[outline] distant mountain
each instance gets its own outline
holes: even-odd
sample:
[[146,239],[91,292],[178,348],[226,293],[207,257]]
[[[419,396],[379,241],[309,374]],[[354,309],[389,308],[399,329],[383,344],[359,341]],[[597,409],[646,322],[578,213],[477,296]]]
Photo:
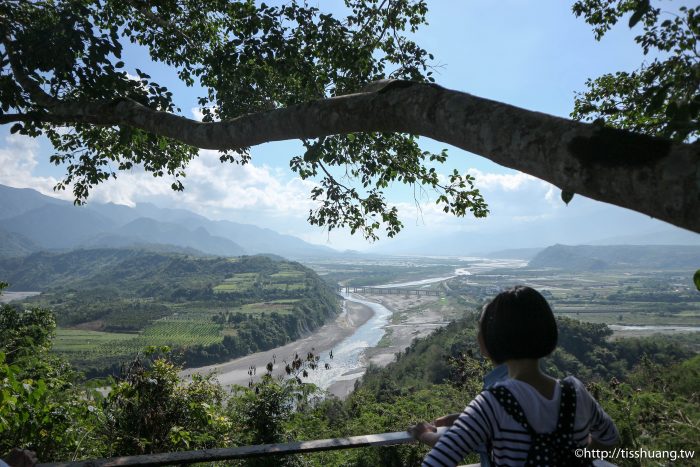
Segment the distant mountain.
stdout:
[[150,243],[169,245],[175,245],[195,249],[207,254],[223,256],[238,256],[248,253],[240,245],[226,238],[211,235],[208,231],[201,227],[191,230],[179,224],[162,222],[148,218],[138,218],[106,235],[101,235],[87,243],[93,246],[117,246],[122,247]]
[[[137,247],[144,248],[154,248],[161,251],[180,251],[202,254],[232,256],[247,254],[272,254],[294,259],[331,256],[340,253],[328,247],[310,244],[298,238],[251,225],[224,221],[213,221],[193,212],[182,209],[160,208],[152,204],[144,203],[131,207],[113,204],[90,203],[86,206],[77,207],[68,202],[49,197],[30,189],[19,189],[0,185],[0,217],[3,227],[7,232],[1,239],[6,239],[0,252],[0,257],[14,256],[42,250],[62,250],[88,247],[111,248]],[[13,241],[8,240],[11,233]]]
[[543,248],[553,244],[585,245],[647,244],[666,245],[700,245],[700,235],[679,228],[636,212],[601,203],[585,200],[578,209],[565,209],[556,216],[544,216],[522,221],[512,221],[506,225],[494,215],[492,225],[488,218],[474,225],[472,230],[456,232],[446,232],[418,227],[412,228],[408,227],[394,239],[378,241],[372,249],[373,253],[382,254],[468,256],[482,256],[487,252],[506,249]]
[[557,244],[549,247],[537,254],[527,265],[531,268],[552,268],[565,269],[573,271],[595,271],[611,269],[642,269],[657,270],[661,269],[676,270],[696,270],[700,264],[700,246],[656,245],[613,245],[603,246],[583,245],[573,246]]
[[294,236],[280,234],[272,230],[248,224],[243,224],[227,221],[212,221],[200,216],[199,219],[191,218],[186,221],[188,225],[198,226],[204,228],[213,234],[230,239],[244,247],[247,252],[251,254],[271,253],[286,257],[301,258],[299,257],[336,255],[340,253],[328,247],[308,243]]
[[11,218],[3,220],[3,227],[8,231],[18,233],[26,237],[44,249],[66,249],[78,247],[94,236],[114,229],[116,225],[113,221],[93,211],[70,205],[53,204],[49,203]]
[[44,195],[34,190],[27,188],[16,188],[0,185],[0,219],[5,219],[14,217],[43,206],[47,204],[64,205],[71,205],[71,203]]
[[10,232],[0,228],[0,258],[25,256],[40,249],[40,247],[24,236],[18,233]]

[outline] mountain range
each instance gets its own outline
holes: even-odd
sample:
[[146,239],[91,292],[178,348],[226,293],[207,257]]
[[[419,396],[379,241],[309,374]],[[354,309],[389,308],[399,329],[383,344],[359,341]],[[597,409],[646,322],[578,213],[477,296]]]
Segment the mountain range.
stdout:
[[533,269],[546,268],[561,269],[571,271],[586,271],[623,270],[682,270],[695,271],[700,265],[700,246],[668,245],[580,245],[574,246],[557,244],[546,248],[535,255],[528,263],[528,267]]
[[85,206],[75,206],[69,202],[50,197],[28,188],[21,189],[0,185],[0,257],[20,256],[41,250],[58,251],[79,248],[109,248],[142,247],[204,255],[233,256],[260,254],[274,254],[293,259],[333,256],[340,253],[332,248],[308,243],[298,238],[248,224],[211,220],[188,210],[160,208],[148,203],[140,204],[131,207],[109,203],[105,204],[91,203]]

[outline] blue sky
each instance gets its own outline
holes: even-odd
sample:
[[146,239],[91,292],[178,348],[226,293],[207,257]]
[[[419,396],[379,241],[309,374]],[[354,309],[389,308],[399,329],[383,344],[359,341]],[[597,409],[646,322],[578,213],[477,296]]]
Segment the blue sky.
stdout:
[[[189,168],[184,194],[171,192],[168,179],[156,179],[140,171],[120,175],[118,181],[110,181],[93,191],[92,201],[126,204],[149,202],[165,207],[184,207],[209,217],[255,224],[340,249],[401,249],[396,246],[437,241],[444,235],[464,235],[466,241],[473,232],[505,239],[502,246],[534,246],[538,242],[583,243],[605,238],[671,229],[668,225],[639,214],[578,197],[567,207],[559,200],[559,190],[544,182],[499,166],[483,158],[449,147],[450,161],[440,170],[446,173],[455,168],[473,173],[492,210],[487,220],[461,219],[443,215],[425,195],[414,199],[412,190],[397,185],[386,192],[391,203],[399,206],[406,228],[397,241],[384,239],[371,246],[362,237],[352,237],[346,232],[328,232],[305,223],[308,211],[313,205],[307,197],[313,182],[298,180],[289,169],[289,157],[301,152],[298,142],[282,142],[253,147],[253,163],[245,167],[219,164],[217,153],[203,150]],[[573,107],[574,93],[585,89],[585,80],[608,72],[636,69],[645,58],[633,40],[634,34],[623,22],[597,43],[589,26],[571,14],[571,3],[554,0],[518,1],[469,0],[465,1],[429,1],[428,24],[414,38],[433,55],[439,67],[436,79],[439,85],[534,110],[566,117]],[[63,172],[47,163],[52,150],[46,141],[9,135],[9,128],[0,128],[0,183],[18,187],[30,187],[55,196],[51,189]],[[172,90],[184,116],[195,117],[197,91],[178,83],[172,70],[150,62],[144,52],[131,47],[124,58],[129,72],[138,67]],[[423,139],[425,149],[440,150],[446,145]],[[507,242],[509,231],[524,232],[517,241]],[[323,1],[318,6],[338,8],[339,1]],[[547,229],[547,236],[537,236],[538,226]],[[600,224],[590,228],[591,219],[601,219]],[[575,227],[583,221],[589,229]]]

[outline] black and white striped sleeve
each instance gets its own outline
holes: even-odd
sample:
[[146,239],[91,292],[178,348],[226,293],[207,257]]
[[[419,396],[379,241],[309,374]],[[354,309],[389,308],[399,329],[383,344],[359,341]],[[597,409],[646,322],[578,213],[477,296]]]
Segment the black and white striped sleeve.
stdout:
[[486,443],[492,436],[493,420],[490,420],[485,393],[481,393],[469,404],[450,429],[445,432],[423,461],[423,467],[435,467],[456,466],[468,454],[475,451],[477,447]]

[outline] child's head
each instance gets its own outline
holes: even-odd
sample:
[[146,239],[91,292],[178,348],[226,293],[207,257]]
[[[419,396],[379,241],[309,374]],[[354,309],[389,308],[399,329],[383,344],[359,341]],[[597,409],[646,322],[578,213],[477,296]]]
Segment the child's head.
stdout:
[[558,336],[557,326],[552,310],[544,297],[534,289],[526,286],[516,286],[497,295],[483,310],[479,324],[480,339],[489,357],[498,365],[508,360],[519,359],[538,359],[549,355],[556,347]]

